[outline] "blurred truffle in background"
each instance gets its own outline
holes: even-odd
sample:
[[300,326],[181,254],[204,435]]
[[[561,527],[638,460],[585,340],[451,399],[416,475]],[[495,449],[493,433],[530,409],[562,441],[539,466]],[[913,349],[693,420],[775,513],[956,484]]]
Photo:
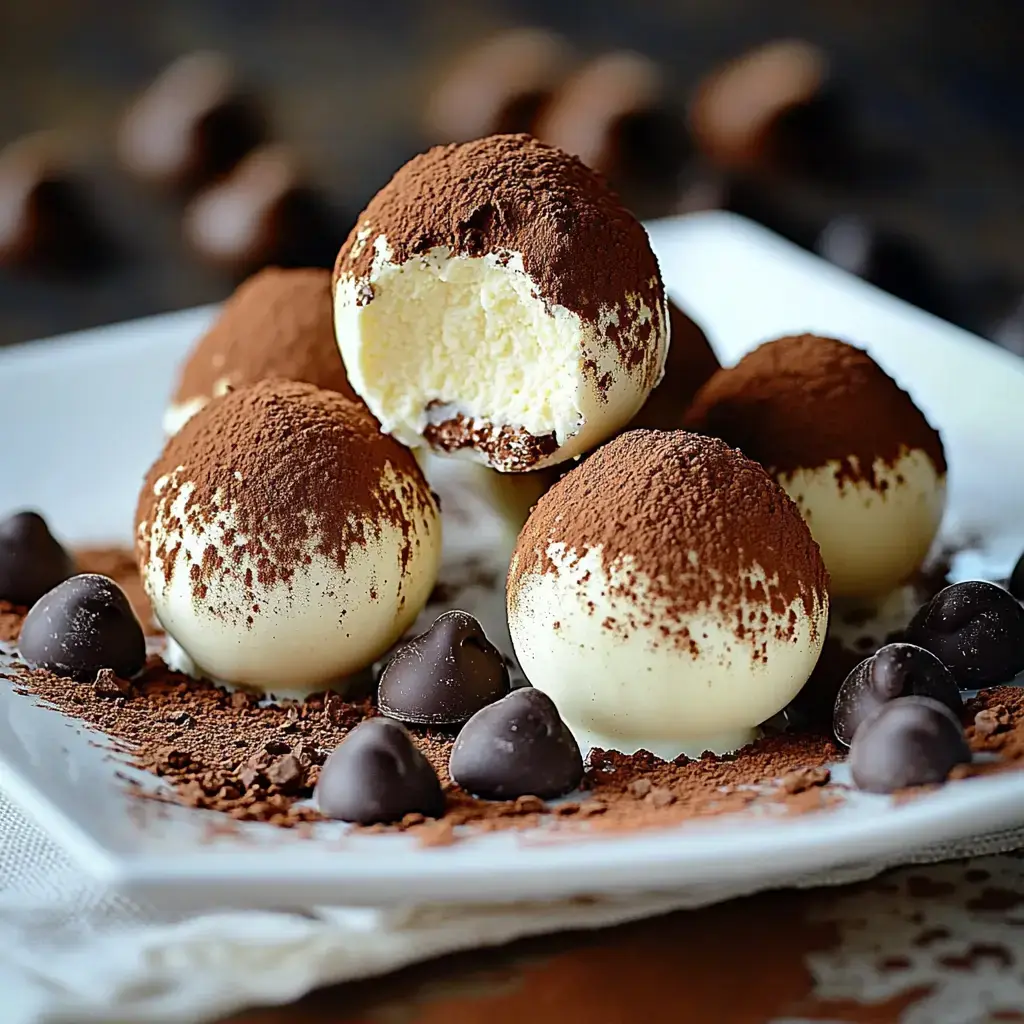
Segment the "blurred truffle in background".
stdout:
[[496,133],[532,132],[539,112],[571,69],[572,57],[568,44],[559,35],[540,28],[524,27],[505,31],[486,38],[464,52],[452,63],[429,96],[423,118],[424,130],[429,141],[439,143],[468,141]]
[[126,171],[144,181],[186,192],[196,189],[233,169],[240,159],[267,138],[267,121],[260,102],[241,82],[230,60],[225,55],[208,50],[185,55],[169,65],[132,104],[122,120],[117,139],[118,157]]
[[690,105],[690,124],[695,140],[709,159],[719,166],[733,170],[774,169],[794,173],[841,179],[852,178],[854,159],[850,111],[844,94],[831,72],[828,57],[821,48],[802,40],[791,39],[772,42],[750,51],[710,72],[697,87]]
[[608,178],[629,205],[643,215],[653,213],[652,205],[664,206],[664,196],[677,190],[681,171],[692,153],[682,113],[674,103],[664,74],[655,61],[632,51],[616,51],[599,56],[578,68],[559,88],[539,116],[534,130],[538,138],[573,154]]
[[348,222],[312,184],[293,149],[283,144],[270,144],[251,152],[232,173],[195,197],[184,211],[183,228],[186,240],[198,257],[212,266],[242,277],[269,263],[283,267],[331,267],[349,228]]
[[114,253],[112,239],[99,222],[88,184],[72,160],[65,143],[56,133],[42,132],[19,139],[0,151],[0,266],[55,277],[75,277],[91,275],[106,267]]

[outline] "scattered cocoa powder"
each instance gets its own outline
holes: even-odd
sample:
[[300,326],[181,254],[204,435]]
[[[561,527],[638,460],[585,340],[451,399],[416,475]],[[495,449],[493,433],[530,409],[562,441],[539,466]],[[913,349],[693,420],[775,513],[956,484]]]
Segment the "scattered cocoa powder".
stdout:
[[[627,623],[605,622],[608,629],[656,628],[673,641],[697,655],[701,639],[689,634],[688,623],[698,611],[719,608],[736,617],[735,634],[761,653],[770,635],[785,639],[793,635],[796,616],[790,609],[798,602],[813,621],[827,592],[828,577],[818,550],[796,506],[761,467],[718,440],[676,431],[629,431],[603,446],[549,489],[539,500],[518,539],[507,582],[510,612],[515,615],[524,579],[528,574],[559,571],[549,554],[551,544],[562,544],[573,560],[599,548],[605,570],[618,573],[608,595],[636,597],[635,618]],[[638,572],[648,579],[651,595],[667,604],[667,609],[641,600]],[[751,573],[759,565],[765,581],[751,580]],[[764,613],[757,618],[750,606],[764,604]]]
[[136,563],[134,551],[124,547],[90,547],[76,549],[73,553],[78,571],[106,576],[114,580],[124,592],[148,636],[163,633],[152,613],[151,605],[143,587]]
[[[43,671],[19,667],[11,678],[17,688],[105,733],[128,762],[166,780],[172,788],[163,799],[223,813],[227,819],[267,822],[281,827],[306,829],[320,817],[309,803],[323,760],[356,724],[377,713],[370,700],[347,700],[337,694],[316,694],[299,704],[262,706],[251,694],[227,691],[169,670],[158,657],[151,657],[141,676],[129,682],[103,671],[92,686],[75,683]],[[664,761],[644,751],[632,755],[596,750],[590,755],[579,799],[548,804],[532,796],[499,803],[474,799],[451,781],[447,767],[454,738],[450,732],[413,729],[414,740],[437,771],[446,792],[447,812],[438,822],[411,814],[394,826],[372,826],[368,831],[404,831],[428,847],[455,843],[460,825],[475,831],[519,830],[547,826],[540,836],[595,834],[667,827],[700,818],[760,809],[788,815],[820,812],[842,803],[842,788],[831,784],[827,765],[845,756],[829,737],[807,733],[771,734],[731,755]],[[964,720],[972,751],[999,755],[999,761],[961,766],[951,779],[1024,768],[1024,688],[998,687],[981,693],[965,705]],[[896,795],[897,801],[920,797],[920,788]]]
[[181,404],[197,398],[208,399],[234,388],[274,377],[303,382],[341,393],[352,401],[361,402],[351,387],[335,340],[330,272],[322,269],[290,269],[266,268],[244,282],[227,301],[213,325],[197,343],[183,367],[173,401]]
[[[211,402],[171,438],[144,482],[135,518],[139,563],[155,558],[168,584],[178,562],[183,532],[200,533],[231,516],[230,531],[239,544],[226,537],[230,553],[220,551],[212,542],[189,568],[193,599],[202,603],[212,580],[227,576],[242,584],[245,600],[230,610],[241,623],[251,614],[259,614],[258,590],[291,580],[296,567],[316,552],[344,567],[350,549],[365,546],[383,523],[393,526],[403,534],[402,568],[407,566],[419,541],[421,513],[433,513],[437,505],[411,452],[383,433],[367,410],[337,394],[300,383],[272,379],[246,387]],[[394,477],[393,486],[381,487],[386,474]],[[172,510],[178,498],[184,499],[182,511]],[[160,522],[165,532],[153,531],[154,522]]]
[[[376,238],[385,237],[390,261],[399,265],[441,246],[462,257],[521,254],[524,268],[548,306],[563,306],[591,325],[608,320],[609,309],[617,316],[607,329],[623,363],[646,391],[653,387],[660,374],[666,310],[660,272],[645,230],[600,177],[576,158],[526,135],[494,135],[467,143],[436,147],[411,159],[370,202],[340,250],[334,278],[352,280],[372,299],[371,269],[377,255]],[[651,332],[642,337],[624,329],[639,302],[652,311]]]
[[17,640],[20,633],[21,625],[28,609],[21,606],[14,605],[0,598],[0,642],[13,642]]
[[685,428],[725,439],[777,476],[838,462],[837,479],[876,483],[875,462],[891,467],[905,451],[921,449],[930,459],[939,473],[947,472],[942,440],[907,394],[864,351],[838,340],[806,334],[778,339],[760,346],[731,368],[719,371],[701,390],[681,423]]

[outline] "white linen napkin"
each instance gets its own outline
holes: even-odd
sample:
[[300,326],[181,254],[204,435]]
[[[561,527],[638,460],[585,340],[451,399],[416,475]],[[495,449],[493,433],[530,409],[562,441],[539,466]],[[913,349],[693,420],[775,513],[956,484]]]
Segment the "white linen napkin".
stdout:
[[[249,1005],[288,1003],[319,986],[388,972],[415,961],[462,949],[501,944],[523,936],[568,929],[589,929],[733,898],[766,887],[752,882],[675,891],[546,903],[425,906],[381,910],[331,907],[286,912],[226,911],[176,918],[118,897],[82,874],[47,837],[0,794],[0,986],[5,1024],[142,1024],[211,1021]],[[867,878],[897,864],[921,863],[1000,852],[1024,846],[1024,828],[945,844],[817,875],[805,875],[773,883],[772,887],[837,885]]]

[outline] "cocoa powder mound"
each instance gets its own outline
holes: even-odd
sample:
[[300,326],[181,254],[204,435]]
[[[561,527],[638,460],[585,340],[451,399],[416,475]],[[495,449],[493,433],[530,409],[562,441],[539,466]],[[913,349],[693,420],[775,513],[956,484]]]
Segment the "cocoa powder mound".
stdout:
[[721,370],[701,389],[681,424],[684,428],[724,439],[777,476],[838,462],[837,479],[876,485],[875,462],[890,466],[906,451],[922,450],[942,475],[947,469],[942,440],[910,398],[864,351],[836,339],[805,334],[778,339],[761,345],[733,367]]
[[[660,609],[656,625],[692,650],[694,642],[686,628],[688,618],[702,609],[720,607],[737,613],[736,634],[760,648],[764,630],[775,628],[767,613],[752,623],[741,614],[746,604],[764,603],[776,617],[785,617],[794,603],[799,603],[813,620],[827,595],[828,577],[817,547],[794,503],[760,466],[718,440],[681,432],[628,431],[600,448],[555,484],[538,502],[521,533],[512,560],[507,585],[510,609],[516,606],[523,581],[528,574],[559,571],[549,554],[549,546],[560,543],[577,559],[598,548],[605,568],[626,580],[611,585],[616,595],[639,586],[634,573],[642,573],[649,581],[651,595],[666,602],[668,620]],[[766,581],[752,581],[750,573],[760,566]]]
[[668,300],[670,331],[670,343],[663,378],[648,397],[643,407],[630,423],[630,428],[646,428],[664,430],[675,429],[701,387],[720,369],[720,364],[703,330],[672,301]]
[[[256,567],[255,578],[263,588],[291,580],[295,567],[317,552],[344,569],[350,549],[368,544],[384,523],[394,527],[404,536],[403,569],[410,561],[418,539],[414,513],[436,515],[437,503],[410,451],[381,432],[370,412],[338,394],[295,382],[272,380],[249,386],[212,401],[172,437],[145,479],[136,514],[137,557],[140,566],[155,556],[169,583],[180,548],[175,538],[187,530],[199,533],[230,513],[235,536],[246,538],[228,557],[211,544],[189,570],[195,600],[204,600],[209,582],[219,573],[243,575],[234,564],[247,555]],[[152,543],[152,525],[157,516],[169,530],[168,538]],[[381,485],[389,472],[395,479],[394,487]],[[184,502],[179,514],[171,508],[180,497]]]
[[195,398],[211,398],[225,391],[273,377],[309,383],[341,394],[355,402],[361,401],[351,387],[335,340],[330,272],[322,269],[284,269],[267,268],[246,280],[227,301],[214,324],[195,346],[184,365],[173,401],[181,404]]
[[386,236],[390,262],[400,265],[442,246],[454,255],[477,258],[490,254],[522,254],[523,266],[547,306],[563,306],[589,324],[597,324],[609,307],[626,316],[626,296],[641,300],[652,312],[651,333],[635,341],[611,324],[609,328],[622,362],[647,389],[653,386],[661,369],[659,338],[665,334],[665,300],[659,268],[645,230],[600,177],[576,158],[526,135],[496,135],[462,144],[435,147],[407,162],[369,203],[341,249],[335,267],[335,279],[354,279],[372,297],[371,269],[376,253],[375,238]]

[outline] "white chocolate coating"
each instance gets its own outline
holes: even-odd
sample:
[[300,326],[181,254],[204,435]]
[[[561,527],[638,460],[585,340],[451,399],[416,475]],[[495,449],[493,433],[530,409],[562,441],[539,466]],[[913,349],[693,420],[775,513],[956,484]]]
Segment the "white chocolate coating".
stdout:
[[[755,727],[782,709],[802,688],[818,660],[828,620],[828,599],[823,593],[810,616],[798,600],[780,615],[763,602],[748,601],[739,606],[721,599],[680,622],[664,600],[651,593],[649,580],[626,558],[606,567],[599,547],[577,558],[561,544],[552,544],[546,551],[556,570],[528,572],[508,589],[509,624],[515,650],[528,679],[552,698],[583,748],[599,746],[630,753],[642,748],[666,758],[735,749],[752,739]],[[759,622],[765,612],[764,626],[742,638],[737,635],[736,621]],[[764,582],[764,572],[755,566],[750,580]],[[685,627],[693,644],[679,641]],[[698,555],[691,552],[691,562],[699,567]]]
[[[366,546],[350,545],[343,567],[317,550],[316,536],[311,538],[290,579],[261,583],[257,561],[247,549],[248,538],[234,531],[235,519],[230,505],[217,506],[212,522],[200,528],[184,524],[183,510],[193,489],[185,466],[176,470],[183,486],[165,476],[156,482],[157,501],[141,576],[157,619],[188,659],[195,672],[225,683],[277,694],[301,695],[335,685],[370,665],[405,632],[425,604],[437,578],[441,549],[440,514],[432,504],[428,511],[406,504],[398,475],[389,461],[382,469],[381,488],[389,488],[399,498],[414,529],[409,565],[401,565],[406,544],[401,529],[390,521],[368,524]],[[211,547],[224,558],[223,567],[204,580],[206,591],[199,599],[189,573]],[[167,572],[156,551],[174,551],[172,572]]]
[[778,481],[797,504],[821,550],[822,558],[831,576],[830,593],[837,598],[869,598],[881,596],[907,580],[921,566],[937,534],[945,506],[946,480],[926,453],[917,449],[903,452],[891,466],[877,460],[873,468],[877,484],[836,478],[839,462],[777,475]]

